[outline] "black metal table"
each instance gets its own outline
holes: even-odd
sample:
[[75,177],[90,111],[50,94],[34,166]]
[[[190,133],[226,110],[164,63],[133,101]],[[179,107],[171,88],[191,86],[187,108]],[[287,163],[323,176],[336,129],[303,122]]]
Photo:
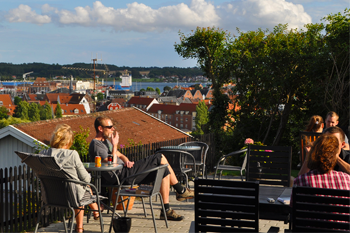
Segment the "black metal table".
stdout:
[[[291,208],[289,204],[284,204],[278,201],[277,202],[278,197],[283,198],[290,198],[292,192],[292,188],[290,187],[263,186],[259,186],[259,218],[262,219],[275,220],[279,221],[283,221],[288,224]],[[274,203],[270,203],[266,200],[269,198],[273,198],[275,201]]]
[[187,151],[189,152],[194,151],[201,150],[201,147],[199,146],[162,146],[164,147],[160,147],[160,149],[165,150],[169,149],[172,150],[176,150]]
[[95,185],[99,193],[101,192],[101,172],[110,171],[115,172],[113,171],[121,170],[123,167],[124,166],[116,163],[109,165],[107,163],[103,163],[102,162],[101,167],[96,167],[94,162],[86,162],[82,164],[84,165],[84,166],[87,171],[92,172],[92,174],[94,178]]

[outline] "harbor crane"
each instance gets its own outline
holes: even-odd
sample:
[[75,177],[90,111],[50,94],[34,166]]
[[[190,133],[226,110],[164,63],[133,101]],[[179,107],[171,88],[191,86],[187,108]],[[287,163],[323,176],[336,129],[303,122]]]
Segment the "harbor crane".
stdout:
[[34,73],[32,70],[31,72],[25,73],[23,75],[23,79],[25,82],[26,75],[33,73]]

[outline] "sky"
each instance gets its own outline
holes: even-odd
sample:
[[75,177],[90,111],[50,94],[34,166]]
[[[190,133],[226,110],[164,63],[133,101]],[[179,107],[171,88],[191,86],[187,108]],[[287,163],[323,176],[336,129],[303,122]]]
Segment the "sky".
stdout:
[[0,62],[17,64],[39,62],[50,64],[71,64],[79,62],[91,63],[94,58],[100,66],[104,64],[112,64],[117,66],[146,67],[156,66],[161,67],[196,67],[196,61],[192,59],[184,59],[177,54],[174,48],[174,44],[179,42],[179,31],[188,34],[197,27],[217,27],[227,30],[233,34],[237,34],[236,27],[245,32],[259,29],[273,29],[275,25],[288,23],[289,27],[301,29],[308,23],[319,23],[322,18],[329,14],[343,12],[345,8],[350,8],[350,0],[235,0],[231,1],[217,0],[213,1],[205,0],[141,0],[137,1],[115,0],[102,0],[98,1],[80,0],[0,0]]

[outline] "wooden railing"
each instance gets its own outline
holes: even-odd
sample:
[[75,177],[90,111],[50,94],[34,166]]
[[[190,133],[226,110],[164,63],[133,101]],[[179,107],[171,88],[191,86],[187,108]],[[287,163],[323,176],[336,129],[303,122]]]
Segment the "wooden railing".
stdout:
[[[41,204],[41,193],[39,181],[33,172],[26,165],[22,166],[0,169],[0,204],[1,208],[0,213],[0,232],[20,232],[33,230],[35,226]],[[184,138],[131,147],[122,149],[122,153],[126,155],[130,160],[137,161],[152,154],[162,146],[173,146],[184,142],[196,140],[194,138],[186,137]],[[55,221],[61,220],[63,214],[68,217],[69,212],[56,208],[48,208],[43,211],[43,225],[46,226]],[[213,134],[206,134],[208,135],[203,135],[197,140],[207,143],[209,146],[209,150],[207,154],[207,168],[213,168],[215,161],[215,147]]]

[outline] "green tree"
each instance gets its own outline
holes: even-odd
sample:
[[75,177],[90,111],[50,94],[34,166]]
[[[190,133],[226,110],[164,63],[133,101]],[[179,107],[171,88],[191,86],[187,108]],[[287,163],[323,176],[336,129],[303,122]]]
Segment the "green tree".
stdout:
[[260,141],[260,137],[264,136],[263,144],[272,131],[274,136],[271,144],[278,145],[286,129],[291,116],[300,113],[306,102],[310,101],[309,95],[313,88],[319,83],[315,74],[315,62],[322,46],[322,37],[320,33],[323,28],[319,25],[306,25],[307,31],[298,30],[294,29],[288,30],[286,25],[277,25],[272,32],[259,29],[257,31],[243,32],[239,31],[239,35],[235,40],[232,47],[232,58],[234,58],[232,64],[234,76],[236,80],[236,85],[234,93],[239,92],[236,100],[241,108],[234,114],[236,121],[236,130],[257,135],[254,139]]
[[17,104],[23,100],[20,98],[21,97],[16,96],[14,98],[14,105],[19,105]]
[[19,118],[21,118],[23,120],[28,120],[29,118],[28,112],[29,110],[29,103],[25,101],[20,101],[22,102],[19,102],[14,111],[14,117]]
[[146,91],[155,91],[154,88],[150,87],[147,87]]
[[74,140],[72,145],[71,150],[76,150],[80,156],[81,160],[85,162],[87,162],[91,159],[88,158],[89,148],[89,143],[86,141],[89,136],[90,132],[90,128],[84,129],[80,126],[80,131],[78,132],[74,131]]
[[32,103],[29,104],[29,108],[28,112],[29,120],[32,121],[39,121],[40,119],[40,111],[39,107],[37,103],[32,102]]
[[8,118],[8,114],[7,116],[8,112],[8,109],[6,107],[2,106],[0,108],[0,119],[7,119]]
[[349,65],[350,61],[349,57],[350,43],[349,27],[350,23],[350,9],[345,9],[343,13],[331,14],[321,19],[327,23],[324,28],[326,33],[325,38],[324,56],[322,58],[324,62],[319,64],[327,68],[324,79],[324,85],[322,85],[321,93],[325,94],[323,101],[322,108],[326,107],[327,111],[334,111],[338,113],[340,118],[340,126],[344,127],[348,124],[350,125],[345,119],[350,119],[350,114],[349,110],[350,102],[350,79],[349,75],[350,69]]
[[159,94],[157,95],[161,95],[161,92],[159,88],[158,87],[154,90]]
[[143,88],[142,88],[138,91],[142,92],[147,91]]
[[29,120],[23,120],[19,118],[16,118],[11,116],[6,119],[1,119],[0,122],[0,129],[1,129],[10,125],[23,123],[30,122]]
[[205,129],[207,124],[209,120],[209,115],[208,108],[204,101],[200,101],[196,107],[196,110],[197,114],[195,119],[195,123],[196,129],[191,133],[195,136],[203,135],[207,130]]
[[55,117],[58,118],[62,118],[62,110],[59,103],[57,103],[57,105],[55,109]]
[[195,84],[195,90],[202,90],[203,89],[200,84]]
[[162,89],[165,91],[170,91],[172,88],[170,86],[166,86]]
[[101,101],[102,99],[103,101],[104,97],[103,93],[99,92],[97,95],[97,99]]
[[232,52],[230,48],[232,42],[232,38],[230,34],[218,28],[212,27],[203,28],[197,27],[197,29],[191,34],[187,36],[181,32],[179,33],[181,42],[179,44],[175,44],[175,49],[178,54],[184,58],[189,59],[196,59],[198,64],[198,65],[212,83],[214,99],[213,104],[214,106],[209,115],[209,121],[210,129],[219,136],[219,134],[228,119],[227,111],[229,102],[227,95],[222,94],[221,87],[230,80],[231,64],[231,57]]
[[42,107],[41,105],[40,112],[40,118],[41,120],[45,120],[52,119],[52,112],[50,104],[46,101],[44,105]]

